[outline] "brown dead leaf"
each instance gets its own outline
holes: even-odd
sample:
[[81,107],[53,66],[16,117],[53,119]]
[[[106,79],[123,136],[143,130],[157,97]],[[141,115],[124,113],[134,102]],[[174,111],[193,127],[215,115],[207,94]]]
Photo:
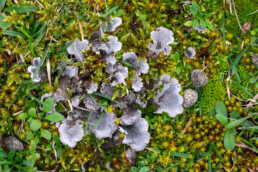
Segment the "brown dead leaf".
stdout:
[[247,30],[248,31],[249,31],[251,26],[251,22],[246,22],[242,27],[241,32],[242,30],[242,34],[245,34]]

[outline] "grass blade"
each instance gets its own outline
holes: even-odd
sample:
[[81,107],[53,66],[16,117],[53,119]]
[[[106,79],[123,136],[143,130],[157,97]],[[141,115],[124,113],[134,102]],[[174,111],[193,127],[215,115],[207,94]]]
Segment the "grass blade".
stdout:
[[102,97],[116,103],[120,106],[123,107],[123,105],[119,102],[115,100],[111,100],[113,99],[110,97],[97,92],[95,92],[91,94],[94,95]]
[[249,95],[249,96],[254,97],[253,94],[246,89],[241,85],[233,80],[232,79],[232,83],[241,89]]
[[3,10],[6,12],[13,12],[14,9],[17,13],[27,13],[35,11],[39,8],[35,6],[31,6],[21,5],[22,6],[17,6],[7,7]]
[[0,11],[1,13],[3,8],[4,8],[6,1],[7,0],[0,0]]
[[25,38],[27,37],[23,34],[19,32],[9,30],[5,30],[1,33],[3,33],[3,35],[8,35],[9,36],[19,38],[17,36],[19,35],[24,38]]
[[0,13],[0,27],[4,30],[8,28],[11,24],[10,22],[4,21],[2,21],[6,18]]
[[44,62],[46,57],[49,50],[49,45],[48,45],[40,61],[39,65],[38,65],[36,70],[33,76],[33,78],[34,80],[37,75],[39,71],[41,66],[42,66]]
[[235,60],[230,66],[227,70],[228,72],[230,70],[239,63],[239,61],[243,55],[249,48],[256,40],[257,39],[255,35],[254,37],[251,41],[249,45],[242,51],[238,54]]
[[224,48],[226,44],[225,43],[225,20],[226,16],[224,15],[223,17],[222,24],[223,38]]
[[105,111],[102,111],[100,119],[98,120],[90,130],[91,130],[98,126],[98,125],[101,121],[102,120],[105,113]]
[[107,11],[104,15],[101,16],[106,17],[108,16],[112,13],[117,9],[118,9],[120,5],[117,5]]

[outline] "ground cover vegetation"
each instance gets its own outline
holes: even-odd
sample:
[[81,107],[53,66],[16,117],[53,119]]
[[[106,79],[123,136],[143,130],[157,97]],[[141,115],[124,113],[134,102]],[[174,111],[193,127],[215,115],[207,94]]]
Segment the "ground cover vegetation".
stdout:
[[252,0],[241,1],[233,0],[196,0],[190,1],[170,0],[62,0],[0,0],[0,171],[22,171],[26,172],[43,171],[123,171],[136,172],[159,171],[188,171],[192,172],[205,171],[211,172],[224,171],[258,171],[258,147],[257,105],[258,89],[257,18],[257,3]]

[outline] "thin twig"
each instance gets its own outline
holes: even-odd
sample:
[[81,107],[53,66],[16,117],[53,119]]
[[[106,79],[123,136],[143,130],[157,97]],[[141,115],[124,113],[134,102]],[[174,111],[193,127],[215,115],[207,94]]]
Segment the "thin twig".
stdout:
[[241,33],[245,32],[242,28],[242,27],[238,18],[238,17],[235,5],[234,0],[230,0],[232,1],[232,3],[235,13],[236,19],[240,28],[240,30],[243,32]]

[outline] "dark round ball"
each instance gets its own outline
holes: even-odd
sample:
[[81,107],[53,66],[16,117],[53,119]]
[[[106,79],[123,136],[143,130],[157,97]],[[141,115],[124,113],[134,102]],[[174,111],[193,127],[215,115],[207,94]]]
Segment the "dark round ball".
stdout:
[[208,78],[204,71],[203,70],[195,69],[197,70],[193,70],[191,73],[191,79],[194,86],[198,87],[202,87],[206,85],[207,85],[208,79]]

